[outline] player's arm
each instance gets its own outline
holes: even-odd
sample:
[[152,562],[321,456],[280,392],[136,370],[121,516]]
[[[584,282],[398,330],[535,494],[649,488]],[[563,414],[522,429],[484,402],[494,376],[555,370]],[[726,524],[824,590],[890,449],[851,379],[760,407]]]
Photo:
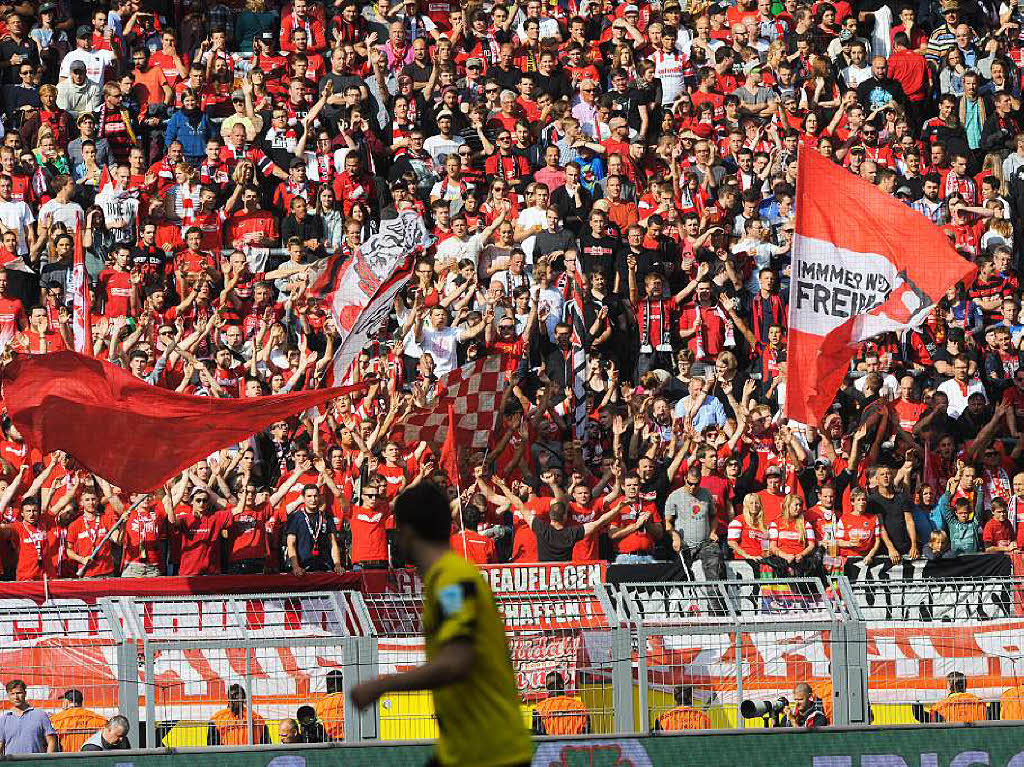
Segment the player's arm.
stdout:
[[472,642],[469,638],[458,637],[444,644],[438,653],[431,661],[405,672],[382,676],[358,685],[352,692],[352,699],[359,708],[366,708],[384,695],[391,693],[424,690],[434,690],[460,682],[470,675],[475,658],[475,653]]

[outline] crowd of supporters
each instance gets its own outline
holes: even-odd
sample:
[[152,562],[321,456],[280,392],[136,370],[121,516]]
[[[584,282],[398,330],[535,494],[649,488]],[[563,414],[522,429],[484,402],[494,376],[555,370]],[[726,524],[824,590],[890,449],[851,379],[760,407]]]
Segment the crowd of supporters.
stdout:
[[[40,455],[4,422],[1,557],[7,578],[327,571],[400,565],[388,504],[402,488],[427,479],[450,487],[455,545],[478,562],[607,558],[627,564],[678,558],[716,577],[730,557],[781,575],[837,570],[849,556],[881,561],[1015,551],[1024,541],[1020,431],[1024,426],[1021,295],[1016,228],[1024,201],[1024,134],[1020,116],[1022,11],[996,0],[702,2],[585,0],[456,3],[451,0],[242,2],[25,0],[0,7],[0,260],[0,331],[18,353],[46,354],[72,345],[74,254],[80,237],[93,291],[93,353],[160,387],[207,397],[250,397],[324,385],[338,338],[336,319],[309,286],[309,265],[322,258],[349,259],[383,221],[413,208],[436,239],[352,375],[380,377],[370,389],[282,422],[198,464],[146,498],[130,496],[62,454]],[[804,425],[785,419],[787,302],[799,146],[810,147],[930,218],[979,269],[975,281],[950,290],[921,329],[863,344],[824,422]],[[434,396],[437,378],[483,355],[501,355],[508,380],[487,451],[460,449],[458,478],[439,469],[438,445],[405,442],[402,423]]]

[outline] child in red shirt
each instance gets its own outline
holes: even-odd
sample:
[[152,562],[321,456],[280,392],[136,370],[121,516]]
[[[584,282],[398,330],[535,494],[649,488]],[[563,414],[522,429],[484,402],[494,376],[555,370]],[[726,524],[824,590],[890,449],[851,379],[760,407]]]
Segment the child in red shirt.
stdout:
[[1008,508],[1006,502],[1001,498],[992,499],[992,517],[983,527],[982,540],[986,552],[1001,551],[1009,552],[1019,550],[1012,526],[1008,520]]

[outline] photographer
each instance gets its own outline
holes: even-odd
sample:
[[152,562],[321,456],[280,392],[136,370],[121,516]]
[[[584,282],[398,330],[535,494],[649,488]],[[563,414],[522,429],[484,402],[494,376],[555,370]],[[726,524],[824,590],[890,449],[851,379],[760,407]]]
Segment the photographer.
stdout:
[[822,700],[815,695],[809,684],[803,682],[797,684],[794,689],[793,701],[786,709],[782,726],[812,729],[828,726],[830,723]]

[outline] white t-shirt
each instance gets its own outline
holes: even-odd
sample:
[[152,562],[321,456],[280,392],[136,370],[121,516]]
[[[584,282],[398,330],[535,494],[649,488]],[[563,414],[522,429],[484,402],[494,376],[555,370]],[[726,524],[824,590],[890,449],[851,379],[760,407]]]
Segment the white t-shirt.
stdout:
[[445,264],[456,264],[463,259],[471,259],[476,264],[484,244],[483,233],[477,233],[464,241],[454,236],[448,237],[437,247],[435,259],[435,267],[440,268]]
[[104,71],[105,67],[113,65],[116,60],[112,52],[108,50],[89,51],[77,48],[65,55],[62,60],[58,76],[63,79],[70,76],[70,65],[76,61],[82,61],[86,67],[86,74],[89,80],[101,87],[104,83]]
[[863,82],[873,76],[870,65],[867,64],[860,68],[850,65],[841,71],[841,77],[849,88],[855,89]]
[[[534,226],[538,226],[545,227],[547,223],[547,213],[546,209],[535,207],[531,207],[520,211],[517,221],[518,226],[524,230]],[[535,245],[536,235],[531,235],[522,241],[522,249],[526,257],[526,263],[532,266],[533,262],[533,253]]]
[[70,232],[77,230],[79,223],[84,217],[84,212],[80,205],[74,202],[64,203],[59,202],[56,198],[52,198],[42,205],[39,210],[39,218],[42,222],[48,218],[50,226],[55,222],[63,223]]
[[956,379],[949,379],[941,384],[936,390],[947,395],[948,403],[947,413],[950,418],[956,419],[966,410],[969,397],[976,393],[982,394],[987,403],[988,399],[983,383],[978,378],[974,378],[967,384],[965,393]]
[[431,353],[435,364],[434,372],[436,376],[440,377],[452,371],[457,365],[457,348],[460,332],[458,328],[447,327],[441,330],[434,330],[428,323],[423,330],[419,345],[421,353]]
[[431,136],[424,141],[423,148],[431,155],[436,167],[443,167],[447,156],[457,152],[459,147],[466,143],[462,137],[454,135],[446,139],[439,134]]
[[19,254],[28,254],[28,244],[26,232],[28,227],[34,223],[35,218],[29,206],[23,201],[0,201],[0,222],[6,227],[15,231],[17,235],[18,249]]

